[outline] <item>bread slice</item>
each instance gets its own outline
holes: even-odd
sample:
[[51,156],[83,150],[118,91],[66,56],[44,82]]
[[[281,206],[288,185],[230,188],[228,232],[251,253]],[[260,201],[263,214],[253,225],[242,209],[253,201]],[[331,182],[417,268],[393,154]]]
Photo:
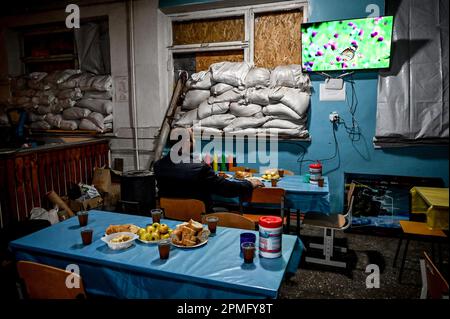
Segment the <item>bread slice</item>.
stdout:
[[190,246],[195,246],[196,244],[196,242],[188,239],[186,237],[184,240],[183,238],[182,244],[189,247]]
[[191,219],[189,222],[189,225],[190,223],[192,229],[193,229],[197,232],[201,231],[203,228],[203,224],[200,223],[196,221]]

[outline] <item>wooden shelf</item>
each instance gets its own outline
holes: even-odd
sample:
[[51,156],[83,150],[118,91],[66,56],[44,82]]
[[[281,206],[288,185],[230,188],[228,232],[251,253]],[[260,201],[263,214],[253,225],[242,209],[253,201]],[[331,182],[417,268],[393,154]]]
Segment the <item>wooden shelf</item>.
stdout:
[[64,54],[62,55],[56,55],[44,57],[23,57],[22,60],[25,63],[45,63],[50,62],[67,61],[71,61],[77,59],[76,55],[72,54]]

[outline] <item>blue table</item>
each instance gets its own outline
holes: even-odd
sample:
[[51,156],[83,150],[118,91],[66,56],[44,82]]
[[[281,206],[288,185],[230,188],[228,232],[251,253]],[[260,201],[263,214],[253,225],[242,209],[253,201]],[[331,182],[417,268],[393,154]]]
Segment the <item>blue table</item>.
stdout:
[[[77,218],[72,218],[12,242],[10,248],[15,254],[17,260],[34,261],[65,269],[68,264],[77,264],[88,293],[121,298],[207,299],[212,298],[276,298],[282,281],[286,273],[296,273],[304,246],[297,236],[283,235],[282,242],[282,258],[270,259],[256,257],[253,264],[245,264],[239,250],[239,236],[244,230],[219,227],[215,236],[210,238],[206,245],[193,249],[181,249],[173,246],[168,260],[160,260],[157,245],[148,245],[137,241],[132,247],[122,251],[113,251],[100,239],[109,224],[132,223],[139,226],[144,226],[150,222],[150,218],[139,216],[91,210],[88,227],[94,230],[93,244],[84,247],[81,242],[80,229]],[[162,220],[173,228],[180,222],[168,220]]]
[[[324,187],[304,182],[304,176],[296,175],[291,176],[285,176],[278,182],[277,187],[285,189],[286,193],[286,208],[291,209],[299,210],[303,212],[315,212],[330,213],[330,199],[328,178],[324,176]],[[221,203],[239,204],[239,198],[225,198],[220,196],[214,195],[212,199],[216,202]],[[271,187],[271,182],[264,182],[265,187]],[[233,174],[231,171],[229,174]]]

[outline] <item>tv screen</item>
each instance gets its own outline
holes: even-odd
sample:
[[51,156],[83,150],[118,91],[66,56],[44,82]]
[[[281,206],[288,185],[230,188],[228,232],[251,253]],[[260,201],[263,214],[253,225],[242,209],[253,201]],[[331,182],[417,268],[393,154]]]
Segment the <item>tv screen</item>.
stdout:
[[389,68],[391,55],[391,46],[393,23],[393,16],[385,16],[383,17],[378,17],[332,21],[302,24],[301,28],[302,36],[302,64],[304,72],[323,71],[339,71],[369,69],[380,69]]

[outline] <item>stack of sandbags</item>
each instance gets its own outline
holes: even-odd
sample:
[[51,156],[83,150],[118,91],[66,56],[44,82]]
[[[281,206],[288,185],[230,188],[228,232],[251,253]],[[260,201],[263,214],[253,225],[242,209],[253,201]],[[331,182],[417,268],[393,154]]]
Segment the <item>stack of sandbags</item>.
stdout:
[[306,120],[309,104],[311,83],[308,76],[303,74],[300,65],[279,66],[272,70],[263,68],[251,67],[247,62],[219,62],[211,65],[208,71],[202,71],[191,76],[186,84],[186,90],[181,108],[183,112],[179,114],[174,123],[175,127],[200,127],[204,132],[219,133],[253,133],[257,134],[274,133],[303,137],[307,137]]
[[42,72],[36,72],[12,79],[11,84],[12,97],[9,102],[10,106],[25,108],[28,113],[28,119],[32,128],[47,129],[54,128],[66,130],[75,130],[79,129],[92,130],[100,132],[112,127],[112,81],[111,76],[107,75],[98,76],[87,73],[83,73],[79,70],[65,70],[61,71],[55,71],[49,74]]

